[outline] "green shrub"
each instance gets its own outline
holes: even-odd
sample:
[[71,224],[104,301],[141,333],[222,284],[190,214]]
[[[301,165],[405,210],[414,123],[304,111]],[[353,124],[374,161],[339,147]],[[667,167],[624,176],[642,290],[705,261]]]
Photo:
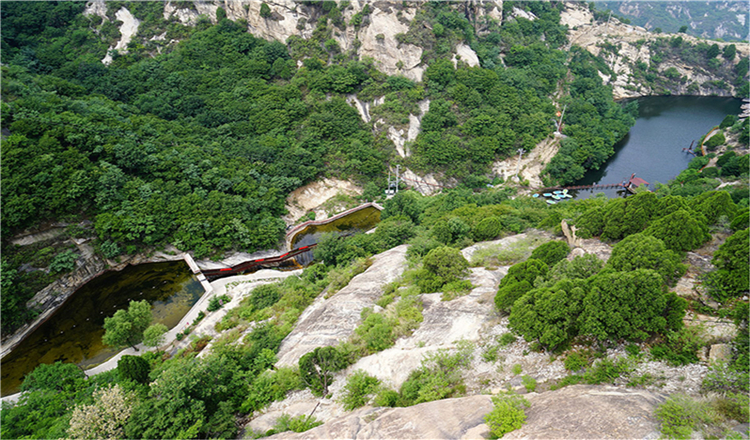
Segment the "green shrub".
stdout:
[[710,151],[714,150],[717,147],[726,143],[726,139],[723,133],[721,132],[715,134],[708,140],[704,142],[704,147]]
[[707,373],[702,383],[702,389],[706,391],[713,391],[722,393],[731,392],[746,392],[750,387],[750,380],[746,371],[735,368],[730,364],[723,362],[715,362],[710,365]]
[[221,300],[217,296],[213,296],[209,301],[209,303],[207,309],[210,312],[212,312],[220,309],[222,306]]
[[612,360],[610,359],[601,359],[593,365],[593,367],[584,373],[584,381],[589,384],[593,384],[610,383],[622,375],[631,372],[632,368],[629,362],[625,359]]
[[537,382],[533,377],[527,375],[523,375],[525,376],[522,376],[522,383],[525,388],[528,392],[533,392],[536,390]]
[[315,418],[303,414],[292,418],[289,414],[282,414],[276,421],[273,430],[273,434],[290,431],[297,432],[304,432],[318,426],[322,425],[324,423]]
[[688,326],[683,328],[678,331],[673,331],[666,333],[664,340],[651,348],[651,355],[656,359],[663,360],[674,366],[685,365],[698,362],[699,360],[697,352],[705,343],[698,328]]
[[566,357],[564,361],[564,365],[567,370],[575,372],[579,371],[585,368],[589,365],[589,357],[579,352],[570,352]]
[[515,335],[509,332],[502,334],[499,339],[499,344],[504,347],[509,345],[515,342],[517,339]]
[[262,373],[254,379],[247,395],[240,408],[241,412],[250,414],[263,408],[267,405],[274,401],[279,401],[284,399],[288,392],[300,388],[301,384],[299,372],[295,369],[283,367],[273,371],[266,371]]
[[375,406],[386,407],[393,407],[397,406],[400,397],[399,393],[393,390],[386,388],[382,388],[376,397],[373,403]]
[[521,428],[526,420],[526,416],[524,408],[528,408],[530,404],[527,400],[520,396],[512,394],[503,394],[492,397],[493,405],[493,410],[485,416],[484,420],[490,429],[490,435],[494,438],[501,438],[505,434]]
[[511,372],[515,375],[520,375],[523,370],[522,366],[519,364],[514,364],[511,369]]
[[548,276],[547,284],[552,285],[561,280],[566,279],[586,279],[597,274],[604,267],[604,262],[593,254],[584,254],[586,255],[576,257],[571,261],[564,259],[551,267]]
[[503,230],[503,225],[501,219],[493,216],[482,219],[474,228],[473,235],[476,241],[484,241],[493,239],[499,236]]
[[470,293],[473,287],[470,281],[466,280],[458,280],[460,281],[455,281],[445,284],[442,289],[443,293],[441,297],[441,301],[450,301],[454,299],[459,297],[464,296]]
[[465,392],[465,386],[462,376],[462,369],[468,366],[472,359],[471,350],[464,348],[453,354],[443,349],[424,358],[419,368],[411,372],[408,379],[401,385],[398,406],[410,406],[420,403],[458,396]]
[[717,398],[714,404],[716,408],[726,419],[739,421],[741,423],[746,423],[750,422],[750,399],[747,394],[730,392]]
[[79,256],[76,252],[71,249],[68,249],[55,256],[52,260],[49,267],[51,273],[59,273],[72,271],[75,267],[75,263]]
[[377,313],[372,313],[370,309],[364,309],[362,312],[363,323],[355,329],[355,333],[361,340],[365,348],[368,353],[374,353],[383,350],[392,346],[395,341],[395,337],[393,333],[395,323],[393,319],[386,318],[383,314]]
[[271,17],[272,13],[272,12],[269,6],[264,2],[262,2],[260,8],[260,16],[265,19]]
[[692,432],[704,423],[711,423],[713,420],[710,409],[707,404],[695,400],[685,395],[677,394],[671,396],[662,404],[657,408],[655,414],[660,423],[661,434],[668,438],[681,439],[690,439]]
[[278,302],[282,295],[281,286],[277,283],[273,284],[267,284],[261,285],[253,289],[248,297],[245,301],[252,306],[252,310],[257,311],[273,305]]
[[483,350],[482,355],[482,359],[486,362],[493,362],[497,361],[498,357],[498,351],[500,347],[499,345],[489,345]]
[[543,244],[535,249],[532,253],[530,258],[542,261],[550,267],[554,266],[557,263],[565,258],[570,252],[570,248],[566,242],[554,240]]
[[417,279],[417,284],[424,293],[428,293],[440,291],[446,284],[457,281],[468,273],[468,262],[457,249],[448,247],[439,247],[430,251],[423,259],[423,267],[419,272]]
[[371,396],[377,393],[380,386],[380,380],[369,375],[364,370],[356,370],[349,378],[343,390],[342,402],[345,410],[350,411],[365,405],[369,402]]

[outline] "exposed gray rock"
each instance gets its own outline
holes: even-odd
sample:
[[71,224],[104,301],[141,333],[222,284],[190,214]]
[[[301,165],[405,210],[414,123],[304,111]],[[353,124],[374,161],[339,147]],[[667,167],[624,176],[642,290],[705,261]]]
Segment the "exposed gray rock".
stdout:
[[710,362],[728,362],[732,357],[732,350],[731,345],[727,344],[715,344],[710,346],[709,357]]
[[348,285],[330,298],[320,297],[309,307],[301,315],[295,328],[283,341],[278,354],[279,360],[278,365],[296,366],[301,356],[317,347],[335,345],[350,338],[361,319],[361,311],[367,307],[372,307],[377,299],[382,295],[384,286],[398,278],[405,268],[407,245],[402,245],[373,257],[374,262],[365,272],[354,277]]
[[581,239],[575,234],[577,229],[575,225],[569,226],[564,218],[561,222],[561,228],[563,233],[567,240],[569,246],[572,248],[578,247],[581,243]]
[[328,439],[339,438],[362,439],[441,439],[484,438],[489,435],[489,430],[484,421],[484,416],[492,410],[491,396],[479,395],[470,397],[443,400],[425,403],[405,408],[379,408],[367,407],[330,421],[321,426],[302,433],[282,433],[268,438],[301,439]]
[[607,386],[598,386],[576,385],[541,394],[531,394],[526,396],[532,406],[526,410],[527,418],[526,424],[520,429],[505,435],[503,439],[565,439],[644,438],[655,439],[659,437],[658,424],[653,415],[656,406],[666,399],[666,395],[643,390],[629,390]]

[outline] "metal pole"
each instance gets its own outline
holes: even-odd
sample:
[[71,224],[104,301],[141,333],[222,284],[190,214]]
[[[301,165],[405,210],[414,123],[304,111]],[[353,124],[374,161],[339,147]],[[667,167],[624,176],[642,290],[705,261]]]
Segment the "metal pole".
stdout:
[[399,175],[400,165],[397,165],[396,176],[396,193],[398,193],[399,187]]
[[562,122],[564,117],[565,109],[566,111],[567,104],[565,104],[563,110],[562,109],[560,120],[558,126],[558,132],[561,133]]

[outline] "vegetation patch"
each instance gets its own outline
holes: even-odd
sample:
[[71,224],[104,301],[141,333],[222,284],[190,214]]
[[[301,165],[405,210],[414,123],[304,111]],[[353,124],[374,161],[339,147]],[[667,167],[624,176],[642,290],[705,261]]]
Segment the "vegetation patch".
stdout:
[[490,435],[494,438],[501,438],[506,434],[522,427],[526,420],[525,408],[529,408],[530,404],[525,398],[511,393],[507,393],[492,397],[493,405],[493,410],[485,416],[484,420],[490,428]]

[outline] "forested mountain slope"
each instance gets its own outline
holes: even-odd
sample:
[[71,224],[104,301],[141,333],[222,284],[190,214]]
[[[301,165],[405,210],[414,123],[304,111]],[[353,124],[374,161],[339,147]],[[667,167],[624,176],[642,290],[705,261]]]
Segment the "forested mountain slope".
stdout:
[[[52,279],[74,268],[81,252],[68,239],[91,240],[103,257],[112,258],[170,244],[201,258],[232,250],[252,251],[277,247],[284,232],[285,195],[325,174],[355,181],[364,187],[366,200],[380,195],[389,171],[399,164],[419,174],[432,173],[448,186],[480,187],[489,182],[491,164],[522,149],[529,151],[552,134],[556,112],[566,105],[564,142],[542,176],[547,183],[567,183],[581,177],[586,169],[599,168],[634,122],[635,107],[618,105],[600,77],[610,69],[601,58],[571,44],[560,14],[581,6],[559,2],[424,2],[265,2],[261,3],[147,2],[2,2],[2,63],[2,220],[4,280],[3,335],[30,318],[25,302]],[[27,247],[11,245],[9,239],[20,232],[44,229],[57,221],[68,227],[59,241]],[[408,128],[411,136],[403,153],[394,148],[391,130]],[[721,65],[722,72],[741,62],[739,57]],[[351,103],[370,110],[365,120]]]

